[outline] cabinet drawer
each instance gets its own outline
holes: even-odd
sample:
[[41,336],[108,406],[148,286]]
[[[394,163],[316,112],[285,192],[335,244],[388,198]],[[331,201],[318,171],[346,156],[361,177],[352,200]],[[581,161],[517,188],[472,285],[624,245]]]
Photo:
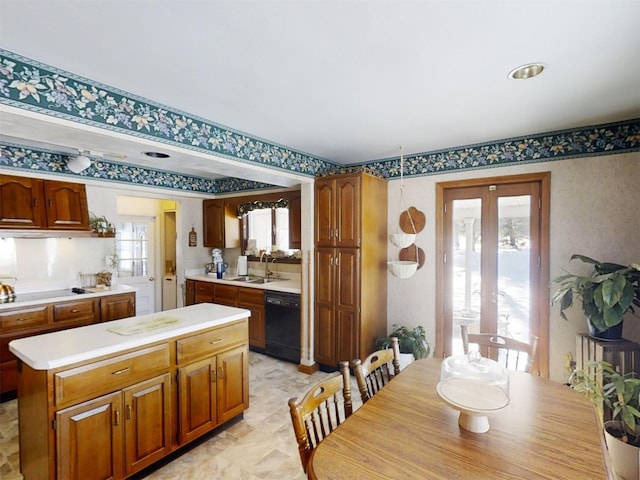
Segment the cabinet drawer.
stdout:
[[264,291],[260,289],[249,288],[243,287],[238,287],[238,299],[237,301],[238,305],[247,305],[264,306]]
[[149,378],[166,370],[170,367],[170,353],[168,344],[162,344],[104,360],[57,373],[54,376],[55,397],[57,406],[68,405],[81,399],[90,398],[110,392]]
[[53,305],[53,318],[54,322],[59,322],[82,319],[87,321],[88,323],[92,323],[96,320],[97,302],[95,299],[89,299],[83,300],[62,303]]
[[230,325],[221,327],[186,338],[177,341],[177,359],[179,365],[208,355],[212,355],[229,348],[247,342],[248,330],[247,321],[246,320]]
[[0,312],[1,327],[3,331],[28,327],[44,324],[48,322],[49,305],[39,305],[31,308],[25,308],[18,310]]

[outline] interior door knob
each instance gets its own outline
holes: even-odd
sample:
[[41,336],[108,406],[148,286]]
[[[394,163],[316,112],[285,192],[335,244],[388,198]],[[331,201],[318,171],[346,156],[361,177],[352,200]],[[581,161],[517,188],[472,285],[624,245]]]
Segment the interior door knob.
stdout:
[[150,277],[148,280],[151,282],[155,280],[155,277]]

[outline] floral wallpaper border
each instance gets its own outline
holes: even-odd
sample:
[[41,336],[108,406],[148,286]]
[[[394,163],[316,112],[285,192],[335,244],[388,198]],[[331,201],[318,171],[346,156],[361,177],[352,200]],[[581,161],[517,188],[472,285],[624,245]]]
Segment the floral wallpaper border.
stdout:
[[87,179],[100,180],[175,190],[213,194],[218,194],[251,190],[273,189],[274,185],[236,178],[226,178],[215,180],[201,177],[185,175],[158,169],[144,168],[91,157],[92,161],[89,168],[78,174],[71,172],[67,165],[67,155],[49,151],[5,143],[0,143],[0,168],[12,169],[22,171],[75,176]]
[[[0,103],[44,114],[232,159],[238,161],[307,176],[314,176],[353,170],[365,170],[391,180],[400,178],[400,157],[372,161],[343,166],[274,144],[185,113],[43,64],[0,48]],[[466,170],[640,151],[640,117],[620,122],[531,135],[405,156],[404,177],[421,176]],[[79,175],[97,179],[206,193],[223,193],[268,188],[273,186],[235,178],[216,180],[139,167],[97,159],[91,168]],[[74,175],[66,168],[65,154],[37,150],[33,148],[7,145],[2,147],[0,167],[34,170],[50,173]]]
[[[448,173],[457,171],[497,167],[518,164],[536,163],[574,158],[607,155],[640,151],[640,118],[606,124],[532,135],[527,137],[506,139],[499,141],[405,156],[403,175],[409,177]],[[367,167],[377,171],[388,179],[400,178],[400,158],[396,158],[367,162]]]
[[185,148],[307,176],[314,176],[316,171],[334,166],[331,162],[269,142],[192,115],[38,62],[0,48],[0,103],[64,119],[179,146]]

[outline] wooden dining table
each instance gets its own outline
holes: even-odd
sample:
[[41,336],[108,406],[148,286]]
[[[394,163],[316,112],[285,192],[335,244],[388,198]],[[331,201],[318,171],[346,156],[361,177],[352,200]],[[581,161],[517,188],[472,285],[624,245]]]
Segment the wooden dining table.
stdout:
[[429,358],[413,362],[379,392],[355,412],[314,450],[306,474],[313,480],[404,479],[532,479],[575,480],[615,478],[609,466],[601,428],[595,408],[583,395],[560,383],[521,372],[509,372],[510,402],[504,409],[489,416],[490,429],[484,433],[471,433],[458,425],[459,412],[448,406],[437,394],[436,387],[440,379],[441,359]]

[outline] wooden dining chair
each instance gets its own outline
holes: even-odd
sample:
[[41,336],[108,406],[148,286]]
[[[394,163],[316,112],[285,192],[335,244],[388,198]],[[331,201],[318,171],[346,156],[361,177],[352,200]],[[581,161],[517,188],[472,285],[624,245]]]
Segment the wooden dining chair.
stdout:
[[312,452],[324,439],[352,414],[353,409],[351,395],[351,379],[348,361],[343,361],[339,363],[340,371],[333,374],[312,387],[300,401],[296,396],[288,401],[292,422],[303,470],[306,474],[308,462]]
[[524,342],[492,333],[469,333],[468,330],[469,325],[461,325],[461,331],[464,353],[469,353],[469,344],[477,344],[482,355],[497,361],[507,368],[513,370],[519,370],[530,373],[536,354],[538,341],[538,337],[534,335],[530,335],[529,343]]
[[[399,349],[398,338],[390,337],[391,348],[376,351],[371,354],[363,361],[359,359],[354,359],[351,364],[355,375],[361,398],[363,404],[380,390],[396,375],[400,374],[400,365],[399,360],[400,354]],[[393,365],[393,372],[391,372],[390,363]]]

